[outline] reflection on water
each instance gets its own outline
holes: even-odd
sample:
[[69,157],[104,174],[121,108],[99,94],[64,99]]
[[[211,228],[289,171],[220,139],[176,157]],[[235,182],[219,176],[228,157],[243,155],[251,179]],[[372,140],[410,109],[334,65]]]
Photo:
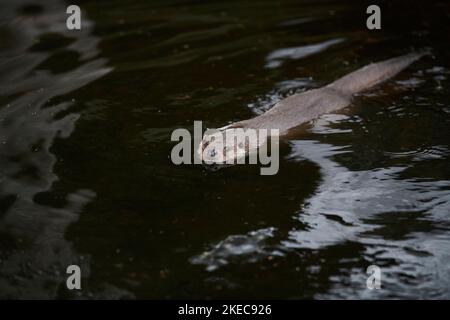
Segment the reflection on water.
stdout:
[[346,39],[339,38],[337,39],[333,39],[310,45],[295,47],[288,48],[278,49],[270,53],[266,58],[267,62],[266,67],[269,68],[274,68],[278,67],[282,65],[284,60],[295,60],[307,57],[312,55],[323,51],[332,46],[341,43]]
[[273,237],[274,229],[273,228],[269,228],[252,231],[246,235],[231,235],[216,245],[209,251],[204,252],[199,256],[193,258],[192,263],[207,266],[207,271],[214,271],[220,266],[226,265],[236,257],[242,257],[240,261],[241,263],[244,258],[246,263],[253,263],[265,256],[281,255],[281,252],[273,251],[269,251],[265,248],[264,243],[267,238]]
[[[23,298],[132,298],[377,298],[450,298],[450,247],[449,86],[448,5],[438,1],[394,2],[383,15],[383,29],[374,33],[364,30],[365,8],[361,1],[333,1],[257,0],[249,2],[169,2],[165,0],[106,2],[100,1],[82,2],[82,31],[69,33],[65,28],[66,4],[59,1],[3,1],[0,13],[0,251],[0,297]],[[258,166],[237,166],[210,172],[199,166],[174,166],[170,161],[170,132],[179,127],[189,128],[195,120],[204,120],[204,127],[215,127],[260,114],[287,96],[324,85],[361,66],[421,48],[431,48],[434,55],[415,64],[386,84],[357,97],[349,108],[317,119],[303,135],[282,142],[279,174],[262,178]],[[80,264],[83,270],[82,291],[74,294],[65,290],[65,268],[70,264]],[[382,267],[382,291],[366,290],[366,268],[373,263]]]
[[[0,233],[2,240],[0,255],[0,296],[4,298],[53,298],[58,296],[65,283],[67,266],[74,264],[82,266],[83,276],[89,276],[89,257],[78,254],[65,238],[66,227],[76,221],[83,208],[96,194],[91,190],[77,190],[66,196],[66,204],[59,209],[36,203],[36,195],[49,190],[58,177],[52,172],[56,159],[50,150],[56,138],[68,138],[72,132],[79,115],[65,112],[71,105],[71,101],[53,102],[53,98],[80,88],[109,72],[104,59],[95,59],[98,39],[90,35],[93,25],[87,18],[83,20],[83,31],[67,36],[63,3],[48,1],[44,4],[29,6],[26,2],[14,1],[2,1],[1,19],[14,16],[8,23],[2,25],[3,32],[13,34],[11,41],[0,53],[0,96],[9,97],[0,107],[0,168],[0,202],[1,206]],[[79,66],[64,71],[54,72],[40,68],[54,54],[45,49],[47,38],[51,36],[65,43],[59,50],[75,53],[80,61]]]
[[[289,232],[289,239],[282,243],[288,248],[320,248],[350,241],[357,241],[365,245],[366,249],[364,253],[368,260],[383,267],[384,286],[397,293],[397,297],[410,297],[414,295],[424,297],[448,297],[450,278],[449,230],[450,226],[450,181],[427,181],[423,179],[406,179],[401,177],[407,167],[396,167],[376,168],[372,170],[351,171],[333,161],[333,157],[346,152],[344,147],[337,147],[312,141],[295,141],[293,147],[292,157],[298,160],[307,159],[320,165],[323,178],[321,185],[312,198],[308,199],[298,218],[306,230],[293,230]],[[368,294],[361,277],[353,279],[355,286],[343,288],[338,279],[334,280],[335,284],[330,293],[321,296],[338,297],[360,295],[364,297]],[[390,292],[381,291],[377,296],[392,296]],[[406,220],[410,225],[406,228],[401,226]],[[397,279],[409,279],[404,282]],[[358,274],[357,268],[353,273]]]

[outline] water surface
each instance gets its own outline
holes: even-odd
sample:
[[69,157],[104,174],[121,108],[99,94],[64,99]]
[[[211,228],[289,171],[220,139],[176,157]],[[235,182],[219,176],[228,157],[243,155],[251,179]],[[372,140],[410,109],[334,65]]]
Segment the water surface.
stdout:
[[[0,18],[0,298],[422,298],[450,298],[450,190],[449,5],[442,1],[382,3],[382,31],[369,31],[365,29],[366,4],[359,1],[82,1],[82,31],[67,31],[65,24],[67,3],[60,1],[24,1],[2,0]],[[215,171],[192,165],[175,166],[170,160],[170,133],[177,128],[193,128],[194,120],[202,120],[205,127],[218,127],[262,113],[287,95],[322,86],[368,63],[425,48],[432,49],[432,56],[417,62],[394,79],[356,98],[351,106],[341,112],[325,115],[313,123],[308,133],[281,144],[280,170],[276,176],[260,176],[259,166],[237,166]],[[83,274],[83,290],[70,293],[65,287],[67,265],[80,264]],[[366,288],[366,268],[374,263],[382,268],[382,290],[371,291]]]

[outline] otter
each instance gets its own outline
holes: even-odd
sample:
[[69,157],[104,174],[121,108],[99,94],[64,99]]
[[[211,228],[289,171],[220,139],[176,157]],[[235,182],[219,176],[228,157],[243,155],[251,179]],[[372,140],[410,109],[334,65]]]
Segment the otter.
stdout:
[[[230,159],[241,157],[247,155],[265,143],[268,138],[263,138],[253,141],[248,141],[234,145],[234,141],[238,140],[238,135],[242,135],[243,130],[236,130],[237,128],[246,129],[265,129],[270,130],[275,128],[280,137],[286,136],[296,128],[315,119],[324,114],[343,109],[349,105],[354,95],[369,89],[391,78],[427,53],[411,53],[376,63],[372,63],[345,76],[321,88],[309,90],[302,93],[292,95],[275,104],[272,108],[260,115],[253,118],[233,123],[221,128],[216,132],[205,135],[197,150],[198,156],[207,163],[221,164],[228,163]],[[225,136],[227,142],[224,144]]]

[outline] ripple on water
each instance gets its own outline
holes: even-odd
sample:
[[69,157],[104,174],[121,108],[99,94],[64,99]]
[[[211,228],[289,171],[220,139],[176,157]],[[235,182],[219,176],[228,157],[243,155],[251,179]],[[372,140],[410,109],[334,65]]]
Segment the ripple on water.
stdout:
[[[285,247],[297,250],[302,248],[321,249],[330,246],[336,246],[350,241],[364,244],[366,261],[384,266],[385,286],[391,288],[393,292],[404,292],[405,296],[430,295],[436,290],[447,296],[450,273],[442,274],[443,270],[450,271],[450,238],[448,234],[450,223],[450,180],[423,180],[402,178],[401,175],[408,167],[389,167],[358,171],[351,171],[335,161],[332,157],[349,151],[344,147],[338,147],[313,141],[294,141],[291,159],[301,161],[306,159],[319,165],[322,173],[322,181],[318,189],[305,203],[297,218],[306,228],[290,230],[288,239],[282,242]],[[353,296],[372,297],[361,284],[363,275],[360,270],[354,269],[353,277],[354,286],[343,286],[336,280],[335,289],[330,291],[329,296]],[[426,152],[404,155],[415,157],[417,162],[428,159]],[[401,276],[416,280],[404,285],[398,280]],[[424,291],[419,293],[415,285],[419,285]]]
[[[98,38],[92,35],[93,24],[87,17],[83,18],[82,31],[74,33],[72,41],[58,42],[57,48],[75,52],[80,61],[72,68],[57,73],[41,68],[43,63],[52,57],[52,47],[36,49],[34,45],[50,34],[64,38],[66,34],[66,5],[56,0],[51,0],[37,6],[31,11],[24,1],[3,1],[0,18],[14,16],[16,12],[24,12],[22,16],[11,20],[7,26],[15,36],[15,40],[0,52],[0,95],[8,98],[8,105],[0,105],[0,140],[0,206],[2,210],[0,217],[0,234],[2,238],[11,239],[17,246],[0,251],[0,296],[4,298],[47,299],[58,297],[60,284],[65,282],[65,269],[72,264],[80,265],[86,278],[90,272],[90,260],[88,256],[81,255],[65,237],[66,228],[77,220],[83,209],[96,195],[95,191],[87,189],[75,190],[67,194],[62,208],[37,203],[36,197],[51,190],[52,185],[58,178],[52,170],[57,160],[51,149],[56,138],[66,138],[71,135],[79,115],[68,111],[72,103],[71,99],[54,105],[48,102],[55,97],[61,97],[90,83],[110,72],[105,59],[96,58]],[[113,291],[103,292],[98,293],[113,297]],[[116,288],[119,296],[124,293]]]
[[283,48],[275,50],[268,54],[266,58],[266,63],[265,67],[271,69],[280,67],[285,61],[290,60],[296,60],[308,57],[315,54],[322,52],[335,45],[344,42],[346,38],[335,38],[337,39],[332,39],[321,42],[315,44],[302,46]]
[[249,232],[247,235],[231,235],[226,238],[215,245],[210,249],[192,258],[191,263],[196,264],[205,265],[207,271],[213,271],[234,261],[238,261],[241,263],[254,263],[269,255],[276,256],[283,255],[280,251],[272,249],[265,245],[266,240],[274,236],[275,228],[266,228]]
[[271,91],[267,94],[257,98],[255,102],[248,104],[248,108],[253,112],[258,115],[263,113],[272,108],[275,104],[288,96],[305,91],[314,87],[315,84],[311,76],[304,78],[296,78],[291,80],[281,81],[275,85],[275,89]]

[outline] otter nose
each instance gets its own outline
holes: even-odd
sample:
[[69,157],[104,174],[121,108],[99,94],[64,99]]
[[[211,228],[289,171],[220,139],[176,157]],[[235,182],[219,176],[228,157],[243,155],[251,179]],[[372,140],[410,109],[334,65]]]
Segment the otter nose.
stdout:
[[217,154],[216,150],[214,149],[213,148],[210,152],[210,157],[215,157]]

